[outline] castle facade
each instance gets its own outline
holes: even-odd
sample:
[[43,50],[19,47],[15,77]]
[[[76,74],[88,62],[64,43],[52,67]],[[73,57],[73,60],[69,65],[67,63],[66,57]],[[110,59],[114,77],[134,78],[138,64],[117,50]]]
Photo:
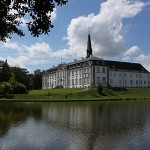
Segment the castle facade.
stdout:
[[76,58],[73,62],[67,63],[62,63],[57,66],[54,66],[44,72],[42,80],[42,88],[45,89],[51,89],[56,87],[57,86],[62,86],[65,88],[79,88],[91,87],[96,87],[101,83],[104,87],[108,82],[111,87],[126,87],[130,88],[135,87],[143,88],[146,87],[150,87],[150,72],[145,69],[141,64],[137,63],[126,62],[120,61],[116,61],[106,60],[96,57],[92,55],[92,50],[90,34],[88,35],[87,48],[87,54],[85,58],[83,56],[81,60],[76,60]]

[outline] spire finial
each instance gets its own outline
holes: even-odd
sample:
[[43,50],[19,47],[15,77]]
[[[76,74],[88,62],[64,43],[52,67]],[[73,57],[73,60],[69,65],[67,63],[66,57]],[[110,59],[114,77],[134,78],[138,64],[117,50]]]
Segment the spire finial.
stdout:
[[90,27],[88,27],[88,35],[87,48],[87,54],[86,58],[90,58],[88,57],[92,56],[92,48],[91,44],[90,31]]

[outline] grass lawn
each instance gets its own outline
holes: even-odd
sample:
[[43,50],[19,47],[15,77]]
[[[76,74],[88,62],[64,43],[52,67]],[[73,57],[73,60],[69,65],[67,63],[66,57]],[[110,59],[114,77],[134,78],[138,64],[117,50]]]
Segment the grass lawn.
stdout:
[[[67,101],[72,100],[125,100],[144,99],[150,99],[150,88],[137,88],[119,89],[120,88],[111,89],[103,88],[102,94],[99,94],[96,88],[91,89],[75,88],[70,88],[66,89],[59,89],[41,90],[32,90],[27,94],[15,94],[13,100],[27,100],[31,101],[37,100],[35,101],[42,100],[55,101],[59,100],[59,101],[63,100]],[[3,100],[5,99],[0,99]]]

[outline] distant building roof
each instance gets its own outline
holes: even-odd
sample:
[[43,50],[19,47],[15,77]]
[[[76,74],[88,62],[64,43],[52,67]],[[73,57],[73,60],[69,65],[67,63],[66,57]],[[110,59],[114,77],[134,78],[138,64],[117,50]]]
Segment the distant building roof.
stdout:
[[94,65],[101,66],[106,66],[110,68],[112,70],[124,70],[131,71],[146,72],[150,72],[146,70],[141,64],[137,63],[127,62],[117,61],[103,60],[102,58],[98,58],[98,57],[93,56],[88,58],[83,58],[80,60],[76,60],[73,62],[68,63],[64,64],[60,64],[57,66],[53,66],[53,67],[48,69],[47,71],[49,72],[49,71],[58,69],[61,65],[65,67],[71,66],[72,65],[86,62],[91,61],[92,61],[93,66]]
[[122,70],[135,71],[144,72],[148,72],[141,64],[137,63],[128,62],[116,61],[105,60],[104,63],[105,65],[110,67],[110,69],[114,69],[119,70],[117,69]]

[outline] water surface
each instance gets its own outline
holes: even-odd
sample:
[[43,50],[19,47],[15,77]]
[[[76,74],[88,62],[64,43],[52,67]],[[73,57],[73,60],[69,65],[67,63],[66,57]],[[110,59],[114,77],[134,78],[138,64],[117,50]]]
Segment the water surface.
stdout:
[[0,149],[5,150],[9,149],[14,150],[24,150],[22,149],[32,150],[36,149],[41,150],[85,150],[140,150],[150,150],[150,101],[120,101],[118,102],[92,102],[50,103],[6,103],[0,103]]

